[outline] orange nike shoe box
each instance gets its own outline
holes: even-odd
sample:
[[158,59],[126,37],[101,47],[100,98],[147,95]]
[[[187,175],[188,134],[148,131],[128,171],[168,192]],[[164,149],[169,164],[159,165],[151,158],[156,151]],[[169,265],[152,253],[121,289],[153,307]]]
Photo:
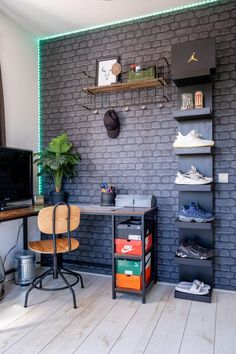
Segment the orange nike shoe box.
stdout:
[[[131,255],[141,256],[142,254],[142,241],[137,240],[117,239],[115,241],[115,251],[117,254],[124,255],[126,254]],[[145,238],[145,251],[148,251],[152,246],[152,234],[148,234]]]
[[[118,274],[117,272],[116,277],[116,287],[120,288],[124,288],[136,290],[141,290],[142,288],[142,279],[141,275],[136,275]],[[146,283],[150,280],[151,276],[151,266],[149,262],[146,268]]]

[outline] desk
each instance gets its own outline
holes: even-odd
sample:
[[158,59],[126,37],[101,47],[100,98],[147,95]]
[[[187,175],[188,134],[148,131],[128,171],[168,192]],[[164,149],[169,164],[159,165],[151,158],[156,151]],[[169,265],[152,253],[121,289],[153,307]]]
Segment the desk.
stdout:
[[[92,215],[125,216],[129,217],[130,216],[143,216],[150,213],[156,211],[156,208],[121,208],[117,209],[110,207],[109,208],[105,207],[101,207],[99,208],[94,205],[79,205],[82,215]],[[32,206],[25,208],[14,209],[6,211],[0,211],[0,223],[3,222],[19,219],[23,219],[23,248],[27,250],[28,236],[28,228],[27,221],[28,217],[37,216],[39,212],[45,206],[41,205],[32,205]]]
[[[138,257],[142,261],[142,274],[145,274],[145,247],[144,226],[146,218],[150,218],[153,222],[153,237],[152,260],[152,283],[157,281],[157,258],[156,235],[156,215],[157,207],[150,208],[134,207],[125,208],[125,207],[120,208],[112,207],[101,207],[97,205],[78,205],[81,211],[81,215],[92,215],[111,216],[112,222],[112,297],[115,298],[117,292],[128,292],[142,295],[142,300],[144,304],[146,300],[146,290],[151,286],[145,284],[145,276],[142,277],[142,290],[136,291],[116,288],[116,278],[115,276],[116,260],[119,256],[115,254],[115,238],[116,222],[118,217],[137,217],[141,218],[142,224],[142,257]],[[37,216],[40,210],[45,207],[42,205],[37,206],[31,206],[27,208],[9,210],[0,212],[0,223],[12,220],[23,219],[23,248],[27,250],[28,236],[28,228],[27,221],[28,217]],[[136,257],[126,256],[127,259],[138,259]],[[123,256],[119,258],[126,258]]]

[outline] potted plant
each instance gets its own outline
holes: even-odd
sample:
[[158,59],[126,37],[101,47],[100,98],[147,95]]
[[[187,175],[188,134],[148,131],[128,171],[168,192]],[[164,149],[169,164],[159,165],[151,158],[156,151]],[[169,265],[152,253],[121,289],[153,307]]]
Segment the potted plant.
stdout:
[[50,193],[52,203],[55,204],[60,201],[67,201],[67,194],[65,191],[61,190],[62,186],[63,177],[71,178],[77,175],[76,166],[80,159],[79,153],[72,153],[72,145],[69,141],[67,134],[62,134],[52,139],[44,149],[40,152],[34,154],[35,158],[34,163],[35,165],[39,166],[38,176],[45,174],[53,178],[55,190]]

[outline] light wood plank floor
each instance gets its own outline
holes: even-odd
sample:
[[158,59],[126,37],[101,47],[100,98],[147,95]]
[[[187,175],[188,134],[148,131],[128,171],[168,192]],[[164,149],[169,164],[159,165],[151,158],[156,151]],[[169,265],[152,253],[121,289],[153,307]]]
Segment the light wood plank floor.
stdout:
[[173,296],[173,285],[156,284],[150,292],[145,305],[141,304],[141,298],[133,295],[119,295],[116,300],[111,300],[111,278],[99,276],[84,274],[85,289],[80,289],[79,285],[75,286],[78,308],[73,310],[70,292],[66,290],[58,292],[42,292],[34,290],[30,293],[28,309],[23,307],[24,296],[26,289],[18,286],[11,282],[7,283],[5,298],[0,303],[0,353],[22,353],[67,354],[71,353],[94,354],[104,353],[135,354],[143,353],[164,354],[236,354],[236,343],[235,339],[236,327],[236,293],[213,291],[213,304],[207,304],[176,299]]

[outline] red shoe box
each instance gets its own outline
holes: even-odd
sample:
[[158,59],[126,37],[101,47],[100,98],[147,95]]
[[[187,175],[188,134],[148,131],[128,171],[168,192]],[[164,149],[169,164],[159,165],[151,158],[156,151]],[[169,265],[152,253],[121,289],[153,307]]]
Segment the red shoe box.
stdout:
[[[124,255],[130,255],[141,256],[142,254],[142,243],[141,241],[133,240],[120,239],[116,239],[115,242],[115,251],[117,254]],[[148,234],[145,238],[145,251],[148,251],[152,246],[152,234]]]

